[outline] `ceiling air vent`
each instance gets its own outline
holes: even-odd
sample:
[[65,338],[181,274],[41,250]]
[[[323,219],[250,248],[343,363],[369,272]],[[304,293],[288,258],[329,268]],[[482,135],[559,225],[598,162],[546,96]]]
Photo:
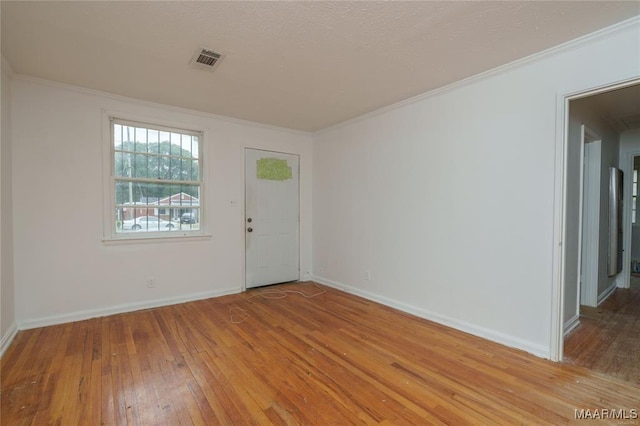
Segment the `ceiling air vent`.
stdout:
[[191,61],[191,65],[196,68],[206,70],[213,71],[218,63],[222,60],[223,56],[221,54],[217,53],[212,50],[203,48],[199,48],[194,55]]

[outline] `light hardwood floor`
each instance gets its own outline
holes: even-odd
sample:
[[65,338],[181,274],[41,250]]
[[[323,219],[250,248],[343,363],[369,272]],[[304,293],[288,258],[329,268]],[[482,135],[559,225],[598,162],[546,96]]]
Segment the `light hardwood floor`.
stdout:
[[565,339],[564,362],[586,367],[635,384],[640,386],[640,277],[632,277],[630,289],[619,289],[597,308],[581,307],[580,326]]
[[576,409],[640,409],[640,387],[583,368],[554,363],[472,336],[333,289],[306,283],[280,286],[276,289],[302,292],[307,296],[324,292],[310,299],[297,293],[277,294],[264,292],[275,288],[261,289],[235,295],[20,332],[1,361],[1,413],[3,425],[42,424],[82,425],[155,424],[302,424],[313,425],[348,424],[565,424],[574,420]]

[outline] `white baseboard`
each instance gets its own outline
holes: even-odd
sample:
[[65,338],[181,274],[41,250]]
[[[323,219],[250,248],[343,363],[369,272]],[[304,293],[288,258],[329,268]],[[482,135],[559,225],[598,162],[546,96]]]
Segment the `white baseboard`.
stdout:
[[22,330],[48,326],[84,320],[99,317],[128,312],[177,304],[227,295],[240,293],[243,289],[237,288],[220,290],[197,293],[193,293],[176,297],[163,299],[158,299],[136,303],[123,304],[110,307],[91,310],[76,311],[72,313],[24,320],[19,322],[19,329]]
[[614,293],[617,287],[616,282],[614,281],[609,288],[608,288],[599,295],[598,294],[597,302],[597,306],[598,306],[602,303],[610,296]]
[[443,325],[507,346],[523,350],[539,357],[550,359],[550,348],[540,345],[512,336],[482,327],[476,325],[471,323],[435,313],[412,305],[369,292],[361,290],[351,286],[314,275],[312,277],[313,281],[377,302]]
[[566,336],[576,328],[577,328],[580,323],[579,316],[579,314],[576,314],[575,316],[570,319],[566,322],[565,323],[563,327],[564,334],[562,335]]
[[16,325],[15,321],[9,328],[5,334],[4,334],[0,340],[0,358],[3,356],[6,350],[10,345],[14,339],[18,331],[17,323]]

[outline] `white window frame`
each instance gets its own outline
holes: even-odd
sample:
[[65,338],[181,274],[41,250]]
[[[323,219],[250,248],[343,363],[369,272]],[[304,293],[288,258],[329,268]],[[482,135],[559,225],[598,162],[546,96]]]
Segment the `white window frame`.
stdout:
[[[104,145],[103,153],[104,185],[104,217],[103,222],[104,230],[103,243],[108,244],[158,242],[196,240],[211,237],[206,231],[206,224],[207,209],[205,201],[205,148],[206,133],[204,129],[190,128],[195,126],[186,126],[174,123],[156,124],[155,120],[151,120],[144,118],[126,118],[129,114],[116,114],[103,111],[103,123],[104,129],[103,133]],[[197,135],[199,139],[198,153],[199,181],[194,181],[200,188],[199,207],[199,229],[193,230],[182,229],[170,231],[138,232],[117,232],[115,215],[116,209],[116,189],[115,162],[114,127],[115,123],[123,125],[129,125],[161,131]],[[173,180],[163,180],[163,182],[169,183]]]

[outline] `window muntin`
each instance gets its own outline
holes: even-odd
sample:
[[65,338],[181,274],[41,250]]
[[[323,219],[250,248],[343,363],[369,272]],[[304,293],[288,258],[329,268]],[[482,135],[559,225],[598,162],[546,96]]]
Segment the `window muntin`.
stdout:
[[[113,224],[114,236],[128,236],[141,237],[198,235],[202,234],[201,223],[202,211],[202,133],[183,129],[169,128],[117,119],[111,119],[112,140],[111,148],[112,156],[112,200],[114,208]],[[152,232],[157,234],[144,234]]]

